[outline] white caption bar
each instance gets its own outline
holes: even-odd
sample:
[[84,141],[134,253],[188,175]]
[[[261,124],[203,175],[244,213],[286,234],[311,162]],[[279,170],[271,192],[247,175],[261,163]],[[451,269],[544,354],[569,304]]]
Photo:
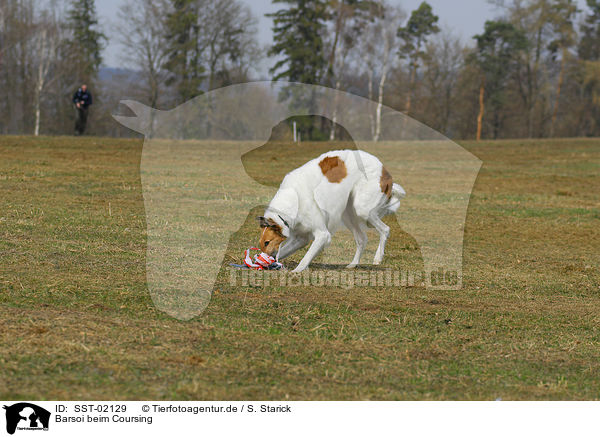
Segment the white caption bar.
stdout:
[[189,435],[290,436],[342,435],[346,436],[389,435],[485,436],[528,435],[560,436],[569,435],[599,435],[596,419],[600,414],[600,403],[596,402],[313,402],[208,402],[204,401],[190,402],[119,401],[115,402],[74,401],[60,402],[0,401],[5,408],[0,413],[0,435],[14,435],[19,437],[40,436],[33,431],[45,431],[42,436],[117,436],[126,435],[163,436],[167,433],[174,435]]

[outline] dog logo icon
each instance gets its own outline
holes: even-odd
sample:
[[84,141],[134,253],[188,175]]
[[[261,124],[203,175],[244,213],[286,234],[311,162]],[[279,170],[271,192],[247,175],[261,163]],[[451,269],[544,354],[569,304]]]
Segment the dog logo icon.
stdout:
[[[157,308],[178,319],[187,320],[202,313],[209,303],[230,238],[240,229],[252,208],[269,203],[278,190],[258,181],[245,166],[243,157],[268,144],[275,126],[297,117],[315,116],[335,122],[344,129],[358,149],[381,159],[388,173],[396,177],[408,194],[395,218],[402,230],[414,239],[422,255],[425,287],[436,289],[461,289],[462,283],[464,230],[471,192],[482,163],[476,156],[436,131],[398,111],[353,94],[320,86],[286,82],[252,82],[211,90],[168,111],[158,110],[130,100],[120,102],[131,110],[134,116],[114,115],[115,119],[125,126],[144,135],[140,171],[147,227],[146,278],[149,291]],[[278,165],[302,146],[280,145],[279,159],[266,161],[260,170],[267,174],[271,165]],[[381,132],[374,139],[373,116],[381,111]],[[335,197],[328,192],[320,193],[320,185],[313,195],[317,202]],[[327,209],[327,202],[322,202],[321,210],[338,218],[342,211]],[[281,211],[277,213],[291,224],[295,218]],[[374,186],[379,191],[381,177],[378,172]]]
[[16,430],[48,430],[51,413],[43,408],[31,403],[22,402],[7,406],[2,407],[6,410],[6,429],[9,435],[14,434]]

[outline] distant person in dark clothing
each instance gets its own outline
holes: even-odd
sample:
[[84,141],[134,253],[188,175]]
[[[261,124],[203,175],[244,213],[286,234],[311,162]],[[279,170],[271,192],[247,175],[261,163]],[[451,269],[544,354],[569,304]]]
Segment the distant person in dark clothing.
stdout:
[[86,127],[88,114],[88,109],[92,102],[92,95],[88,90],[86,84],[83,84],[75,93],[73,97],[73,102],[75,105],[77,112],[77,117],[75,125],[75,130],[77,135],[82,135],[84,132]]

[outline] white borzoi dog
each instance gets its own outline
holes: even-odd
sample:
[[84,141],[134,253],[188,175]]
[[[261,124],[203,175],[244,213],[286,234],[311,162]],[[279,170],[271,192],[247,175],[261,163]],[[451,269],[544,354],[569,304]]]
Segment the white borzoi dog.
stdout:
[[391,176],[380,161],[375,156],[360,150],[342,150],[328,152],[292,171],[285,176],[278,191],[266,209],[264,217],[258,217],[261,229],[260,250],[281,260],[304,247],[312,240],[312,245],[293,272],[304,271],[319,252],[330,244],[333,235],[342,223],[353,233],[357,247],[355,255],[348,268],[353,268],[358,264],[367,243],[366,229],[368,224],[376,229],[380,236],[379,245],[372,263],[380,264],[383,258],[385,246],[389,233],[389,227],[380,219],[385,215],[394,214],[400,206],[400,201],[406,194],[401,186],[393,182]]

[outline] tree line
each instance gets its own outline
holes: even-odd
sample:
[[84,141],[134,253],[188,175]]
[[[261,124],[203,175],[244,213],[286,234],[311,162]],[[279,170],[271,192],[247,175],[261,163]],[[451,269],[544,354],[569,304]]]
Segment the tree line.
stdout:
[[[454,139],[477,139],[600,136],[600,0],[588,0],[585,10],[578,9],[576,0],[493,0],[498,15],[471,38],[461,38],[451,29],[444,29],[435,10],[425,1],[412,12],[386,0],[273,0],[279,9],[268,16],[273,20],[273,42],[265,48],[257,41],[258,19],[250,8],[239,0],[131,0],[122,4],[114,23],[102,26],[98,21],[94,0],[0,0],[0,133],[51,134],[71,134],[73,125],[72,93],[83,82],[95,93],[91,124],[94,135],[121,136],[131,134],[116,124],[111,117],[120,99],[129,98],[166,110],[214,88],[260,79],[285,80],[322,85],[367,97],[377,103],[370,117],[372,139],[380,138],[383,104],[407,114]],[[304,118],[297,121],[304,138],[319,140],[338,139],[344,135],[335,123],[335,112],[332,120]],[[121,69],[102,68],[103,53],[110,38],[119,40]],[[310,98],[294,103],[311,107]],[[266,73],[260,67],[269,63],[273,66]]]

